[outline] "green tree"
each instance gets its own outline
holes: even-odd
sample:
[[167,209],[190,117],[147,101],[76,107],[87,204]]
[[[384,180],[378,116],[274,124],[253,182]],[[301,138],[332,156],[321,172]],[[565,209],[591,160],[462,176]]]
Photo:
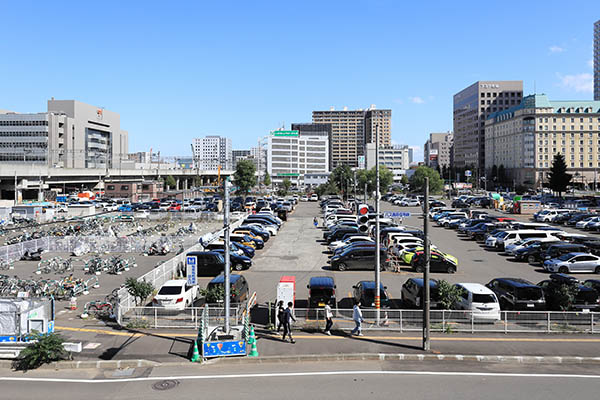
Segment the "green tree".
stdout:
[[290,189],[292,184],[290,180],[291,179],[285,178],[284,179],[282,182],[282,184],[284,195],[284,196],[288,194],[289,190]]
[[348,165],[342,165],[335,168],[332,172],[329,178],[338,189],[343,192],[346,198],[347,194],[353,186],[354,180],[354,173]]
[[557,153],[554,157],[549,175],[549,180],[548,187],[559,194],[559,197],[562,197],[562,193],[566,191],[567,188],[570,184],[572,179],[572,175],[567,173],[567,167],[563,154]]
[[257,181],[255,174],[256,172],[256,168],[253,162],[249,160],[240,160],[237,164],[235,173],[234,174],[234,180],[235,184],[239,189],[241,193],[247,194],[252,187],[256,185]]
[[441,304],[443,309],[449,310],[454,308],[456,303],[459,301],[463,293],[462,288],[455,286],[444,280],[439,280],[437,285],[438,290],[439,300]]
[[51,333],[49,334],[43,334],[35,333],[32,338],[34,340],[24,349],[20,353],[13,363],[13,367],[17,370],[21,370],[25,371],[37,368],[41,365],[57,361],[69,359],[70,355],[63,347],[64,339],[58,334]]
[[323,184],[320,185],[315,188],[314,192],[320,197],[324,195],[335,194],[337,194],[337,189],[333,183],[329,181],[327,183]]
[[568,282],[552,282],[547,286],[546,295],[548,309],[566,311],[571,308],[579,291],[579,284],[575,281]]
[[272,182],[271,179],[270,175],[266,171],[263,181],[264,185],[268,187],[269,186],[270,186]]
[[144,281],[139,281],[132,277],[126,279],[125,286],[129,294],[134,297],[137,306],[143,305],[148,297],[153,293],[154,289],[153,285],[151,283]]
[[425,185],[425,178],[429,176],[429,189],[431,193],[438,193],[442,191],[443,187],[443,181],[440,177],[437,171],[429,167],[425,166],[419,166],[409,180],[412,191],[419,192],[423,192]]
[[[393,172],[389,170],[386,166],[380,165],[379,171],[380,191],[381,193],[385,193],[389,187],[393,182]],[[368,182],[368,191],[372,192],[376,190],[376,167],[372,167],[366,174]]]
[[402,175],[401,179],[401,183],[404,185],[408,185],[409,184],[409,180],[407,176],[408,175]]
[[174,177],[170,175],[166,177],[164,182],[167,187],[167,190],[176,186],[176,181]]

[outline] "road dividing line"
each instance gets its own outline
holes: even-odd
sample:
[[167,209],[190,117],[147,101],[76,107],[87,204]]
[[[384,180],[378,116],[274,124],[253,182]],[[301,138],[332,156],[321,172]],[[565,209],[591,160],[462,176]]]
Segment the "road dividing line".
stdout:
[[143,377],[135,378],[97,379],[44,378],[22,377],[0,377],[0,381],[50,382],[57,383],[80,383],[84,384],[95,383],[135,382],[150,381],[173,380],[213,380],[234,379],[247,378],[245,379],[262,378],[297,377],[309,377],[347,375],[355,375],[359,376],[370,375],[438,376],[461,376],[504,378],[546,378],[555,379],[559,378],[568,379],[600,379],[600,375],[566,374],[551,374],[499,373],[471,372],[431,371],[396,371],[374,370],[358,371],[287,372],[236,374],[208,375],[172,376]]

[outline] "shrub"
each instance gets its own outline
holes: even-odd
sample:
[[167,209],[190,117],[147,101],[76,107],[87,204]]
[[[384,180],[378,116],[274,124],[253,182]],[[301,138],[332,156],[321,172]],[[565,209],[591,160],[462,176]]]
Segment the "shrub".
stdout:
[[452,309],[459,300],[463,293],[462,289],[456,286],[455,286],[444,280],[438,280],[438,290],[440,302],[444,310],[445,309]]
[[54,333],[48,334],[43,334],[35,333],[32,338],[34,341],[26,347],[14,361],[12,366],[17,370],[25,370],[35,369],[44,364],[62,360],[70,359],[70,353],[65,350],[63,346],[64,339],[59,335]]
[[137,305],[143,305],[147,298],[153,293],[154,289],[153,285],[151,283],[144,281],[139,281],[132,277],[126,279],[125,285],[127,289],[129,294],[134,297]]

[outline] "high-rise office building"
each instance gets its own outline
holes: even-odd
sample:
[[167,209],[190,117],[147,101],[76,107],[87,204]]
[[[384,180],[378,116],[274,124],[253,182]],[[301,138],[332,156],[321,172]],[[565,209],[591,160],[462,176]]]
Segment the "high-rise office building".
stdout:
[[237,164],[240,160],[244,160],[249,158],[250,156],[250,150],[232,150],[232,168],[236,170]]
[[47,102],[48,111],[43,113],[23,114],[8,112],[0,113],[0,162],[17,163],[21,162],[47,165],[51,167],[70,168],[113,168],[128,157],[128,132],[120,129],[120,117],[118,113],[73,100],[58,100],[52,99]]
[[473,175],[482,176],[484,171],[486,154],[485,143],[485,121],[490,114],[518,105],[521,101],[523,92],[523,81],[478,81],[454,95],[453,108],[454,154],[454,165],[459,168],[466,167],[474,167]]
[[329,139],[327,131],[278,130],[271,132],[268,138],[267,163],[267,169],[273,183],[277,184],[282,182],[286,178],[298,186],[303,184],[305,174],[329,173]]
[[427,166],[434,168],[445,166],[450,166],[451,162],[451,156],[453,141],[453,135],[450,131],[446,133],[430,133],[430,139],[424,144],[424,161]]
[[594,56],[593,60],[594,68],[594,100],[600,101],[600,19],[594,25]]
[[333,169],[340,165],[347,165],[351,167],[358,167],[359,163],[359,157],[365,157],[365,144],[375,142],[375,128],[379,124],[380,143],[383,147],[391,145],[391,110],[377,110],[373,105],[369,109],[349,110],[345,108],[342,110],[336,110],[333,108],[328,111],[313,111],[312,119],[315,124],[331,124],[331,168]]
[[231,169],[233,164],[232,143],[231,139],[218,136],[208,136],[201,138],[194,138],[193,145],[194,153],[194,157],[200,170],[216,170],[220,167],[227,170]]

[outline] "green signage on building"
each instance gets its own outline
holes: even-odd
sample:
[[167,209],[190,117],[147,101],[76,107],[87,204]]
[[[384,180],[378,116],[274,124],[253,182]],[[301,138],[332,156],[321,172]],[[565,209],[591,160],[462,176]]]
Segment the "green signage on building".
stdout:
[[297,136],[299,135],[299,131],[297,130],[292,130],[288,131],[282,130],[278,130],[280,131],[274,131],[272,132],[273,136]]
[[276,175],[279,176],[290,176],[297,177],[300,175],[297,173],[280,173]]

